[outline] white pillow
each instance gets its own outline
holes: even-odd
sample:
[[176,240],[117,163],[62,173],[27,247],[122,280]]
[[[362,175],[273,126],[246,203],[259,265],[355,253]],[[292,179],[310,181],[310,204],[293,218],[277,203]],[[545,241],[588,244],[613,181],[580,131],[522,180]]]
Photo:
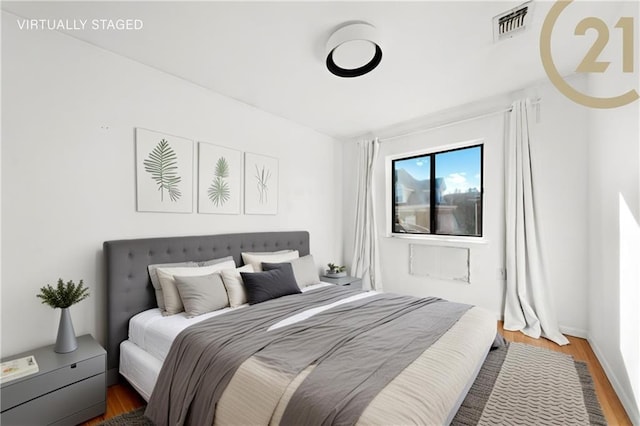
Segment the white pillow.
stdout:
[[227,257],[220,258],[210,259],[212,260],[200,261],[196,262],[199,267],[208,266],[214,265],[220,263],[225,262],[230,260],[233,261],[233,256],[225,256]]
[[247,303],[246,294],[240,272],[250,273],[255,272],[252,265],[248,264],[236,269],[225,269],[220,272],[226,289],[229,301],[230,307],[237,307],[246,303]]
[[227,257],[208,260],[201,262],[188,261],[184,262],[160,264],[152,264],[147,267],[152,285],[153,285],[156,297],[157,305],[161,312],[165,312],[164,297],[160,283],[157,275],[156,268],[183,267],[195,267],[208,266],[228,261],[233,259],[232,255]]
[[196,262],[189,261],[185,262],[174,263],[160,264],[156,264],[148,265],[148,270],[151,282],[154,288],[157,304],[161,312],[165,312],[164,298],[161,286],[158,278],[157,271],[158,268],[181,267],[198,267],[198,264]]
[[243,253],[255,255],[268,254],[277,254],[290,253],[294,251],[293,249],[284,249],[286,250],[282,250],[270,252],[245,252]]
[[270,263],[280,263],[299,258],[299,253],[296,249],[295,251],[277,252],[266,252],[260,253],[242,252],[243,263],[252,265],[255,272],[259,272],[262,271],[261,262]]
[[165,311],[162,312],[163,315],[172,315],[184,311],[184,307],[174,280],[174,275],[183,276],[198,276],[209,275],[215,272],[231,268],[235,268],[235,262],[232,260],[227,261],[208,266],[200,267],[194,267],[157,268],[156,270],[162,288],[165,305]]

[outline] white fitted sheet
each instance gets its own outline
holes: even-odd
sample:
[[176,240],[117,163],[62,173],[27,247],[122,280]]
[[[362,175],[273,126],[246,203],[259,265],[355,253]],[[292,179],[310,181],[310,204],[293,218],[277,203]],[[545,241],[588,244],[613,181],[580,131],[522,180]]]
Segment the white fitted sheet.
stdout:
[[[165,360],[173,341],[178,334],[187,327],[207,319],[238,309],[242,309],[249,305],[245,305],[235,308],[226,308],[197,316],[189,319],[184,312],[169,316],[163,316],[158,308],[147,310],[136,315],[129,321],[129,340],[140,348],[159,360]],[[314,309],[307,313],[299,314],[280,322],[271,328],[274,329],[300,321],[331,307],[336,306],[335,303],[323,307]],[[336,303],[346,303],[353,300],[375,294],[371,292],[356,295]],[[303,292],[333,284],[321,283],[303,288]]]
[[158,308],[151,309],[140,313],[136,315],[130,320],[129,327],[129,340],[143,350],[147,352],[160,360],[164,360],[174,339],[181,331],[190,326],[206,319],[221,315],[235,309],[243,309],[244,306],[236,308],[227,308],[197,316],[193,318],[188,318],[184,312],[169,316],[163,316]]
[[[131,319],[129,325],[129,340],[123,341],[120,346],[120,354],[119,371],[145,400],[148,401],[155,385],[163,362],[175,337],[183,330],[191,325],[236,309],[241,309],[249,305],[243,305],[236,308],[226,308],[192,318],[188,318],[185,313],[168,316],[163,316],[158,308],[151,309],[138,314]],[[324,306],[308,310],[300,314],[295,315],[280,322],[270,328],[274,329],[301,321],[329,308],[375,294],[371,292],[358,294]],[[303,288],[303,292],[334,284],[321,283]]]

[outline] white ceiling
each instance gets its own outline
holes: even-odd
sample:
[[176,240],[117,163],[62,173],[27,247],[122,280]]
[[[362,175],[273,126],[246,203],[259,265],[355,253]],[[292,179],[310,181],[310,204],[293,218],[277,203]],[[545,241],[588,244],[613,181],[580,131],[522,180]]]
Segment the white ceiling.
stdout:
[[[144,26],[142,31],[69,31],[70,35],[267,111],[340,139],[349,138],[442,110],[522,88],[545,77],[539,54],[539,31],[552,2],[536,2],[531,29],[516,38],[493,43],[492,17],[518,5],[522,1],[372,2],[86,2],[3,2],[2,8],[23,17],[33,18],[84,19],[129,18],[142,19]],[[381,65],[369,75],[344,80],[329,73],[324,66],[325,43],[332,31],[346,21],[363,20],[376,26],[381,34],[384,54]],[[559,70],[568,74],[585,53],[566,42],[555,31],[553,48]],[[606,2],[590,3],[580,5],[594,11]]]

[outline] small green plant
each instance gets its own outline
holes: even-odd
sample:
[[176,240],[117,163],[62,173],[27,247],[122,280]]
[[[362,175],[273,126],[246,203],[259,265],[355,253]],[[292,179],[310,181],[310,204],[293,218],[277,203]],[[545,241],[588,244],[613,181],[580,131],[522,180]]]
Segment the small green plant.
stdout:
[[329,271],[329,273],[336,273],[343,272],[347,269],[346,268],[345,266],[337,265],[333,263],[328,263]]
[[64,284],[63,280],[59,278],[57,285],[55,288],[48,284],[40,289],[40,293],[35,296],[42,299],[42,303],[50,306],[54,308],[67,308],[89,297],[89,289],[85,287],[81,279],[77,285],[71,280]]

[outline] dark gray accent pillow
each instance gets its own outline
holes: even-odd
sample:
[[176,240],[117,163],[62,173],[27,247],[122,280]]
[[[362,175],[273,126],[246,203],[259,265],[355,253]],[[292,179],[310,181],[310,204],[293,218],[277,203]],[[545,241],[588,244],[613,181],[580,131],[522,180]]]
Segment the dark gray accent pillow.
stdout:
[[247,301],[250,305],[288,295],[301,293],[296,281],[290,264],[284,264],[284,267],[267,271],[250,273],[240,272],[247,297]]
[[229,301],[224,283],[219,273],[202,276],[174,276],[176,286],[188,317],[192,317],[224,308],[229,306]]

